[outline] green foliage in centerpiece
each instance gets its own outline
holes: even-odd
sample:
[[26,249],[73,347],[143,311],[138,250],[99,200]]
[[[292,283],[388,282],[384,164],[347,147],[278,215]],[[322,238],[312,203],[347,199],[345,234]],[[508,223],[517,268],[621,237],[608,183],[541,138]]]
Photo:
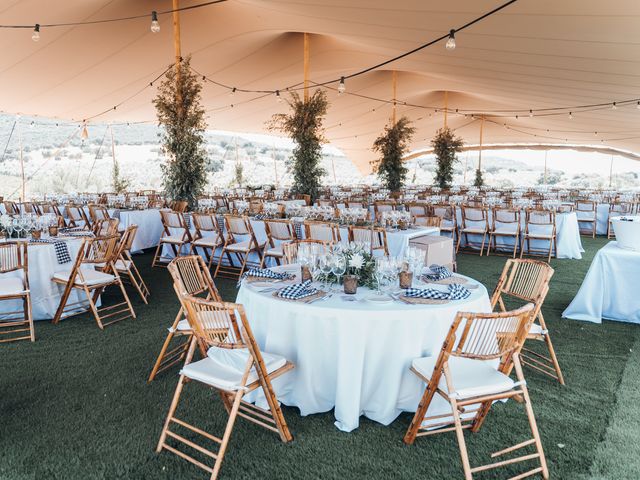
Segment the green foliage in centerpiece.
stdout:
[[381,158],[374,166],[377,174],[386,188],[393,192],[397,192],[404,186],[408,170],[404,165],[403,158],[408,151],[411,140],[415,130],[408,118],[403,116],[395,124],[386,126],[383,133],[374,142],[372,150],[380,154]]
[[274,114],[268,126],[270,130],[277,131],[287,134],[296,144],[292,157],[288,166],[293,176],[293,183],[290,193],[310,195],[313,202],[318,197],[321,186],[321,180],[326,171],[321,167],[322,153],[322,144],[327,142],[324,136],[323,121],[329,106],[326,94],[323,90],[317,90],[306,100],[302,99],[297,92],[291,92],[291,100],[289,104],[291,108],[291,113],[285,114]]
[[435,183],[441,188],[450,188],[453,180],[454,165],[457,160],[456,154],[462,150],[463,142],[461,138],[454,135],[453,131],[446,127],[439,130],[431,142],[437,162],[437,169],[435,175]]
[[201,104],[201,95],[202,85],[199,78],[190,68],[190,58],[186,58],[178,64],[178,68],[170,68],[158,89],[158,93],[153,102],[156,109],[159,123],[163,130],[161,137],[162,147],[167,158],[166,162],[162,165],[163,179],[163,186],[168,197],[174,200],[187,200],[191,209],[197,208],[197,199],[202,193],[207,182],[208,156],[205,135],[206,130],[205,111]]
[[[377,284],[375,277],[375,268],[376,264],[375,259],[371,252],[360,245],[356,244],[351,244],[350,246],[341,250],[337,255],[341,255],[345,257],[347,263],[347,267],[344,275],[356,275],[358,278],[358,285],[367,287],[372,289],[376,288]],[[338,284],[338,278],[332,273],[320,275],[318,279],[320,281],[334,284]]]

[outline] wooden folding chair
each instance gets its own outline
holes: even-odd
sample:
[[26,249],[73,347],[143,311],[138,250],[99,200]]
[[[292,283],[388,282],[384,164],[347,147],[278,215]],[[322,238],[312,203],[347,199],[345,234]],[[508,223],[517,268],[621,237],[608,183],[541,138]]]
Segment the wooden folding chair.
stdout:
[[91,222],[95,224],[97,221],[111,218],[109,214],[108,209],[103,205],[89,205],[88,207],[89,211],[89,215]]
[[198,254],[199,247],[206,259],[208,268],[211,268],[215,255],[216,249],[224,244],[223,238],[220,233],[220,229],[217,223],[216,215],[207,213],[193,213],[191,217],[195,230],[191,244],[190,254]]
[[310,239],[324,241],[322,242],[339,243],[341,240],[339,225],[335,223],[316,221],[304,221],[305,233],[305,238]]
[[414,222],[416,226],[432,227],[436,227],[442,230],[442,226],[443,218],[438,216],[426,216],[422,217],[415,217]]
[[139,271],[136,266],[131,253],[132,246],[138,229],[138,225],[130,225],[125,230],[122,235],[118,244],[116,256],[115,267],[118,272],[121,276],[121,280],[125,283],[127,282],[132,285],[137,292],[144,303],[148,305],[148,299],[150,292]]
[[348,229],[348,236],[349,242],[364,242],[369,244],[372,254],[376,251],[381,251],[387,257],[389,254],[386,231],[383,227],[360,227],[351,225]]
[[28,249],[26,241],[15,243],[0,243],[0,301],[22,301],[22,310],[3,312],[0,321],[0,343],[22,340],[28,340],[35,341],[35,332],[32,313],[28,271]]
[[[522,246],[520,256],[521,259],[525,252],[530,256],[546,256],[548,263],[553,255],[557,256],[557,242],[556,219],[555,212],[548,210],[543,210],[527,209],[525,215],[525,229],[522,239]],[[531,240],[536,241],[548,242],[549,248],[545,250],[531,245]]]
[[[459,251],[463,236],[465,240],[465,249],[478,248],[480,256],[482,257],[487,237],[489,231],[487,210],[483,207],[478,207],[466,205],[461,207],[462,217],[462,227],[459,232],[456,253]],[[483,237],[481,243],[469,241],[469,235],[479,236]]]
[[4,201],[3,204],[5,209],[5,213],[8,215],[18,215],[20,214],[20,210],[18,206],[15,202],[9,201]]
[[265,219],[264,223],[267,240],[264,250],[260,267],[264,267],[267,258],[273,258],[279,266],[284,255],[283,250],[284,244],[292,242],[296,240],[295,230],[291,220],[285,220]]
[[[262,252],[264,245],[258,242],[248,217],[235,215],[225,215],[226,234],[225,241],[219,256],[214,277],[219,275],[234,278],[240,278],[248,266],[254,266],[259,267],[262,262]],[[259,262],[254,262],[250,261],[250,255],[255,252],[259,258]],[[234,265],[234,257],[240,264],[240,268]],[[226,256],[229,264],[224,265],[223,258]]]
[[[189,255],[175,258],[167,267],[172,277],[175,289],[179,298],[186,295],[195,296],[202,296],[207,299],[218,302],[222,300],[211,276],[210,271],[203,258],[198,255]],[[149,376],[148,382],[152,381],[160,373],[185,359],[193,333],[192,329],[185,317],[186,312],[182,304],[171,326],[168,330],[168,334]],[[168,350],[174,339],[181,340],[178,345]]]
[[608,223],[607,234],[607,238],[610,239],[615,238],[615,234],[614,230],[612,226],[612,222],[614,218],[622,216],[631,215],[633,211],[633,203],[627,202],[619,202],[615,203],[611,203],[609,209]]
[[501,276],[493,293],[491,303],[494,310],[497,304],[503,312],[507,309],[504,302],[504,297],[534,304],[534,318],[526,339],[544,341],[549,353],[548,357],[523,347],[521,354],[522,363],[557,380],[563,385],[565,384],[562,372],[541,309],[549,289],[549,282],[554,273],[554,269],[548,264],[544,262],[530,259],[510,259],[506,263]]
[[427,217],[429,208],[425,203],[411,202],[405,204],[405,208],[406,207],[415,223],[419,218]]
[[442,233],[449,234],[455,243],[458,236],[458,230],[456,210],[455,206],[449,205],[432,205],[430,215],[433,216],[441,217],[441,223],[439,227]]
[[170,202],[170,209],[175,212],[184,214],[186,211],[188,206],[188,202],[186,201],[179,201],[175,200]]
[[512,255],[515,259],[518,250],[520,239],[521,224],[520,210],[516,209],[512,209],[494,208],[491,227],[489,231],[489,241],[487,247],[487,256],[489,256],[493,245],[494,253],[498,252],[497,238],[512,238],[514,243]]
[[106,236],[117,235],[119,230],[119,219],[115,218],[102,218],[104,219],[99,219],[93,222],[91,229],[95,236]]
[[[483,314],[458,312],[438,355],[415,359],[412,363],[411,371],[427,384],[418,408],[404,438],[404,443],[413,444],[416,437],[454,431],[456,434],[466,480],[472,480],[474,474],[516,463],[537,460],[540,465],[511,478],[519,479],[538,474],[547,479],[549,475],[541,441],[521,365],[518,352],[528,332],[534,306],[530,304],[511,312]],[[524,448],[533,447],[534,452],[484,465],[472,467],[469,460],[464,434],[465,428],[478,433],[494,401],[515,398],[522,399],[532,436],[527,440],[492,454],[492,458],[510,454]],[[449,404],[450,412],[443,414],[429,416],[429,408],[436,393]],[[516,370],[516,382],[508,375],[512,368]],[[491,365],[490,361],[499,362],[497,370]]]
[[[52,279],[53,282],[64,286],[64,291],[60,303],[51,323],[56,324],[64,317],[74,316],[85,312],[86,306],[90,309],[100,329],[127,318],[137,318],[118,272],[115,267],[118,237],[117,235],[107,237],[85,238],[71,270],[64,270],[55,273]],[[96,304],[101,294],[107,287],[113,285],[118,286],[124,298],[123,302],[98,308]],[[84,293],[86,297],[86,301],[81,300],[73,303],[67,304],[69,297],[73,290],[78,290]],[[104,319],[110,319],[105,324]],[[98,266],[101,270],[93,269]]]
[[90,223],[88,219],[82,206],[72,205],[70,204],[65,206],[65,209],[67,224],[68,227],[73,228],[80,227],[84,229],[90,229]]
[[[580,234],[590,235],[595,239],[597,228],[597,202],[589,200],[578,200],[576,203],[576,209],[575,209],[578,219]],[[587,228],[581,227],[585,222],[588,226]]]
[[333,243],[320,240],[308,239],[300,239],[283,245],[283,264],[287,265],[298,263],[298,247],[302,244],[311,244],[318,245],[321,247],[318,247],[322,253],[331,253]]
[[383,213],[388,212],[395,210],[396,203],[393,201],[375,201],[374,204],[374,216],[377,221],[381,221],[382,215]]
[[184,247],[190,244],[193,240],[189,229],[186,223],[183,213],[170,210],[161,210],[160,212],[163,225],[163,230],[152,263],[152,267],[158,266],[165,267],[171,260],[170,258],[162,255],[163,249],[166,244],[173,250],[174,258],[180,256]]
[[[293,369],[294,365],[279,355],[261,352],[253,335],[242,305],[212,301],[186,295],[181,299],[187,310],[187,317],[198,342],[192,342],[187,355],[187,362],[181,371],[178,383],[159,441],[156,452],[167,450],[209,472],[212,480],[218,477],[236,418],[241,417],[278,434],[283,442],[287,443],[293,440],[272,386],[272,380]],[[176,417],[176,412],[184,386],[189,381],[201,383],[219,392],[223,404],[229,415],[224,434],[219,438]],[[267,410],[243,400],[245,395],[256,390],[261,390],[268,404]],[[185,446],[216,460],[212,468],[179,449],[178,445]],[[217,451],[206,448],[175,431],[188,431],[190,436],[197,435],[208,441],[218,445]],[[191,362],[197,344],[204,358],[198,361]]]

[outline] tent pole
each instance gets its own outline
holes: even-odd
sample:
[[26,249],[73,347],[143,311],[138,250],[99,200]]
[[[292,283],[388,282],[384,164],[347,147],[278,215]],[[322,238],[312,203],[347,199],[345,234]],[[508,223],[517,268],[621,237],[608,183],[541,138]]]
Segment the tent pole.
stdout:
[[547,182],[547,160],[548,150],[545,150],[544,165],[544,183],[546,186]]
[[176,100],[179,112],[183,109],[181,107],[182,103],[181,93],[179,87],[181,83],[181,60],[182,62],[181,49],[180,24],[179,11],[179,0],[173,0],[173,33],[174,41],[175,63],[175,68],[176,74],[175,78],[176,82]]
[[485,118],[483,115],[481,118],[480,131],[479,148],[478,169],[479,170],[481,170],[482,166],[482,155],[483,135],[483,127]]
[[305,32],[303,35],[303,67],[304,89],[304,101],[307,102],[309,98],[309,63],[310,47],[310,43],[309,34]]
[[448,91],[445,91],[444,94],[444,128],[446,129],[448,125],[447,121],[448,105]]
[[21,201],[26,201],[26,186],[24,166],[23,152],[22,135],[22,130],[19,124],[18,129],[19,146],[20,154],[21,176],[21,190],[22,194]]
[[396,108],[397,98],[396,100],[397,94],[397,71],[393,69],[392,74],[392,109],[392,124],[395,125],[396,121]]
[[609,188],[611,188],[612,184],[613,165],[614,161],[614,157],[615,156],[611,155],[610,166],[609,184]]
[[463,179],[463,185],[466,185],[467,179],[468,162],[469,156],[469,150],[467,150],[465,158],[465,163]]
[[275,152],[275,144],[272,149],[272,156],[274,165],[275,179],[276,187],[279,187],[278,172],[277,168],[277,164]]

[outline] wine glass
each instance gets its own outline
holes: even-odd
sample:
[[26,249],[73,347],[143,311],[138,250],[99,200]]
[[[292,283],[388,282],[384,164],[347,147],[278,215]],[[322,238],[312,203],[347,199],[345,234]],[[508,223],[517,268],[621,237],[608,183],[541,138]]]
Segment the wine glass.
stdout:
[[382,256],[384,257],[377,257],[375,261],[375,266],[374,275],[376,279],[377,291],[377,295],[383,295],[382,290],[382,284],[389,266],[389,258]]
[[346,258],[342,255],[335,255],[332,262],[331,267],[331,272],[336,276],[338,285],[339,287],[340,283],[341,277],[345,274],[347,265]]

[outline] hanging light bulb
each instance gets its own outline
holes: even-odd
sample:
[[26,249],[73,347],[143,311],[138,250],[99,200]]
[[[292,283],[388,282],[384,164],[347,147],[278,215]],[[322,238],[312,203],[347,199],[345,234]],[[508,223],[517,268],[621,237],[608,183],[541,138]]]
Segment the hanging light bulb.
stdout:
[[83,121],[83,126],[81,134],[81,137],[83,140],[88,138],[88,133],[86,121],[84,123]]
[[569,119],[573,119],[573,117],[572,112],[569,112]]
[[160,25],[158,21],[157,13],[156,11],[152,11],[151,18],[151,24],[150,29],[152,33],[156,33],[160,32]]
[[533,112],[530,108],[529,113],[529,117],[533,117]]
[[340,95],[344,93],[346,89],[345,82],[345,78],[343,75],[340,79],[340,81],[338,87],[338,92]]
[[234,86],[230,92],[230,96],[234,97],[233,96],[235,95],[236,91],[236,87],[235,88]]
[[615,110],[617,109],[617,105],[616,102],[613,102],[612,105],[612,109]]
[[640,109],[640,101],[637,102],[637,107],[635,108]]
[[33,120],[30,124],[30,128],[34,128],[35,124],[35,123]]
[[38,42],[40,39],[40,26],[39,24],[35,24],[33,32],[32,37],[31,37],[34,42]]
[[282,102],[282,98],[281,98],[279,90],[276,90],[275,94],[277,102],[279,103]]
[[446,43],[445,46],[447,50],[454,50],[456,47],[455,34],[455,30],[451,29]]

